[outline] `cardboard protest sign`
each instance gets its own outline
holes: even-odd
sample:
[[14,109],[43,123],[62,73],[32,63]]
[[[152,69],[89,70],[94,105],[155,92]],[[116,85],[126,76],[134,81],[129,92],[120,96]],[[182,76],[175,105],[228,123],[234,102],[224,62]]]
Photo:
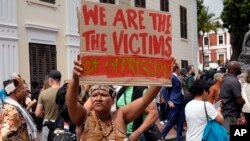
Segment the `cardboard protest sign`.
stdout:
[[171,22],[171,13],[148,10],[147,9],[130,7],[109,4],[93,3],[82,0],[81,8],[80,23],[81,49],[80,47],[82,65],[84,70],[82,74],[81,80],[89,84],[100,84],[123,85],[171,85],[170,76],[171,78],[171,70],[174,59],[172,57],[172,45]]

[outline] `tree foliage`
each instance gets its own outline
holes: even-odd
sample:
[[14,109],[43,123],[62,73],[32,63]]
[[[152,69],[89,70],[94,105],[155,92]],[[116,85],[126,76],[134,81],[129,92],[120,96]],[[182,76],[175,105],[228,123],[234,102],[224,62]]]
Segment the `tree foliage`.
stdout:
[[250,23],[250,1],[248,0],[225,0],[223,1],[224,7],[221,16],[221,18],[223,22],[223,26],[229,29],[229,33],[231,34],[231,42],[233,53],[231,57],[231,60],[237,60],[237,59],[241,52],[244,35],[248,30],[248,26]]
[[[202,35],[200,37],[202,40],[205,33],[210,33],[208,32],[212,31],[216,32],[217,28],[221,28],[221,25],[219,21],[217,20],[220,18],[215,18],[214,16],[216,15],[213,13],[209,13],[209,8],[204,6],[203,4],[203,0],[197,0],[197,18],[198,30],[198,34],[199,36],[199,32],[202,31]],[[202,54],[203,66],[202,70],[204,70],[204,63],[207,63],[205,62],[204,61],[204,48],[202,44]],[[209,39],[209,36],[208,37]]]
[[208,7],[206,8],[207,7],[203,7],[201,10],[199,15],[198,16],[198,27],[199,31],[203,31],[203,33],[207,32],[207,33],[211,31],[215,31],[216,33],[216,29],[221,27],[221,23],[220,25],[219,21],[215,21],[219,19],[218,18],[214,18],[215,14],[213,13],[208,13]]
[[203,31],[203,33],[207,32],[207,33],[211,31],[215,31],[216,33],[216,29],[221,27],[221,25],[218,20],[220,18],[216,17],[218,18],[213,17],[216,15],[214,13],[210,13],[208,12],[209,8],[204,6],[203,4],[203,0],[197,0],[197,16],[198,28],[198,32],[201,31]]

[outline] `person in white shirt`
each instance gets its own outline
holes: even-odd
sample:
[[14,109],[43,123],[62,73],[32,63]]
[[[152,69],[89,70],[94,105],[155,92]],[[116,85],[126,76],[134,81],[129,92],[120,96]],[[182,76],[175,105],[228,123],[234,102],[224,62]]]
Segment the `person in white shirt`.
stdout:
[[242,112],[243,112],[248,125],[250,125],[250,69],[248,69],[246,73],[245,82],[243,85],[242,90],[242,96],[245,101],[245,104],[243,105]]
[[206,114],[204,106],[204,101],[207,111],[208,117],[215,120],[220,123],[223,123],[224,119],[221,113],[221,109],[220,107],[216,110],[212,104],[208,102],[207,103],[207,99],[209,94],[209,86],[207,82],[203,80],[195,80],[191,87],[191,93],[194,97],[194,99],[187,104],[185,108],[185,113],[187,125],[186,141],[201,141],[205,126],[206,126],[207,122]]

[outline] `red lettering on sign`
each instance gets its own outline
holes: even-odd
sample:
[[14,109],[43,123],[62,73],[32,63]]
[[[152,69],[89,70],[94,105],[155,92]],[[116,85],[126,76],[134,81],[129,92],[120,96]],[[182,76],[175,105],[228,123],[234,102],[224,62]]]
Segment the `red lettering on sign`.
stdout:
[[167,20],[165,24],[166,24],[166,29],[165,34],[171,34],[171,15],[167,15]]
[[170,36],[166,38],[165,43],[167,48],[166,48],[164,52],[164,56],[169,57],[171,57],[172,51],[171,45],[172,37],[170,37]]
[[164,37],[162,36],[159,37],[159,39],[155,36],[153,36],[153,40],[154,54],[157,55],[155,54],[160,54],[162,52],[163,54],[164,41]]
[[138,33],[140,34],[134,33],[130,33],[132,34],[126,33],[123,30],[119,32],[113,32],[112,37],[113,37],[112,42],[113,40],[114,51],[116,55],[124,54],[141,55],[159,55],[163,57],[163,58],[168,57],[172,57],[170,56],[172,52],[171,49],[171,43],[172,39],[170,36],[160,35],[150,35],[147,33]]
[[[133,46],[133,42],[134,38],[136,40],[138,40],[138,35],[134,33],[134,34],[131,35],[129,39],[129,48],[131,52],[135,55],[136,55],[140,52],[140,48],[137,47],[137,49],[135,52],[133,48],[136,48]],[[136,44],[135,42],[134,44]]]
[[106,43],[106,39],[107,35],[104,33],[95,33],[95,31],[93,30],[89,30],[91,31],[87,31],[82,33],[82,37],[84,37],[86,41],[85,47],[86,45],[86,51],[94,50],[107,51]]
[[143,25],[144,17],[144,11],[143,10],[139,10],[138,12],[139,16],[139,29],[145,29],[145,26]]
[[139,36],[141,37],[142,43],[142,52],[145,56],[147,47],[146,44],[147,46],[146,39],[147,41],[146,37],[148,36],[148,33],[140,33]]
[[166,60],[164,59],[147,58],[135,56],[100,56],[90,55],[86,55],[81,58],[82,61],[83,71],[82,75],[85,76],[91,75],[92,76],[100,76],[104,75],[110,78],[131,77],[144,77],[148,78],[149,77],[170,79],[171,73],[171,68],[173,61],[173,59]]
[[128,51],[128,43],[127,45],[128,36],[126,33],[124,36],[124,32],[123,29],[120,33],[119,39],[117,36],[117,32],[113,32],[112,37],[113,35],[113,42],[115,54],[119,55],[121,51],[122,47],[124,49],[124,53],[126,53],[127,55]]
[[124,17],[122,9],[118,9],[116,15],[114,19],[113,26],[117,26],[117,23],[120,22],[121,22],[122,25],[124,29],[127,29],[127,25]]
[[104,26],[107,25],[107,22],[104,20],[106,16],[105,13],[105,7],[100,7],[99,20],[100,18],[100,25]]
[[157,23],[156,19],[157,21],[156,17],[156,13],[149,13],[149,16],[151,16],[152,20],[151,20],[153,25],[153,29],[156,30],[157,30]]
[[134,29],[138,29],[137,25],[135,19],[136,21],[137,15],[136,11],[132,9],[127,9],[129,10],[126,10],[128,18],[128,25],[129,27],[133,27]]
[[169,15],[165,15],[158,13],[149,13],[149,16],[151,16],[153,25],[153,29],[158,31],[159,32],[165,32],[165,34],[170,34],[171,32],[171,28],[170,30],[171,25],[170,20],[171,20],[171,16]]
[[125,11],[127,13],[123,13],[124,11],[122,9],[118,9],[115,16],[113,23],[113,26],[117,26],[117,24],[119,21],[122,25],[124,29],[127,29],[128,27],[136,30],[141,29],[145,29],[145,26],[143,25],[144,17],[143,18],[144,14],[144,11],[142,10],[137,11],[137,10],[132,9],[128,9]]
[[[90,21],[91,19],[94,25],[99,25],[97,24],[104,26],[108,24],[105,21],[105,16],[106,18],[105,12],[105,8],[103,7],[97,6],[99,5],[94,5],[94,9],[88,9],[86,8],[90,8],[86,6],[88,5],[83,5],[82,8],[84,23],[85,25],[89,25],[90,23]],[[99,16],[100,23],[98,22],[98,18]]]

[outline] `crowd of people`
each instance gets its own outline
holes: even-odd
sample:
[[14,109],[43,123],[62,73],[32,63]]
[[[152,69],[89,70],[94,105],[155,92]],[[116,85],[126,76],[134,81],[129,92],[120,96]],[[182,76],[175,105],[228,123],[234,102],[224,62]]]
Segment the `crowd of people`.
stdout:
[[[147,141],[164,140],[172,128],[175,128],[177,136],[176,140],[180,141],[184,140],[183,134],[183,130],[186,130],[185,140],[189,141],[200,141],[203,135],[204,129],[207,123],[207,117],[223,125],[227,132],[230,133],[230,125],[239,124],[246,124],[250,123],[250,70],[247,70],[244,82],[236,77],[241,74],[240,64],[236,61],[229,62],[226,67],[227,72],[215,71],[211,73],[204,73],[200,77],[196,77],[194,65],[187,66],[189,68],[180,68],[176,62],[172,68],[171,87],[161,86],[123,86],[119,89],[109,85],[95,85],[79,84],[80,75],[83,70],[80,60],[75,60],[74,65],[72,79],[68,80],[61,84],[61,73],[57,70],[51,70],[44,80],[43,86],[40,90],[39,83],[35,81],[31,82],[32,91],[29,90],[26,82],[19,74],[13,74],[11,78],[3,82],[3,89],[0,94],[0,141],[36,141],[38,131],[42,132],[42,141],[55,141],[60,140],[75,141],[79,140],[84,141],[104,141],[108,140],[121,141],[127,140],[132,141]],[[159,118],[164,127],[161,131],[155,123]]]

